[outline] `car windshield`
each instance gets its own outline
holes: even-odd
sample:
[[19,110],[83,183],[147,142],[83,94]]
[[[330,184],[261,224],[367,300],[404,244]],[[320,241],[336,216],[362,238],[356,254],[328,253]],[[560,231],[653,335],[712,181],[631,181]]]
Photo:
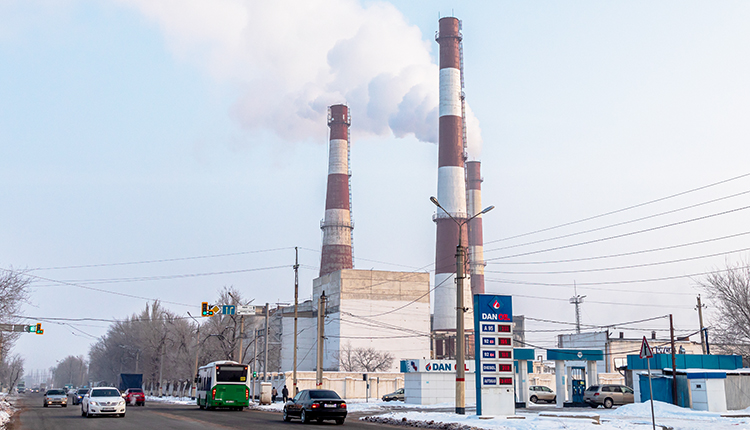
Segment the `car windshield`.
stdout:
[[334,391],[330,390],[311,390],[309,393],[311,398],[314,399],[340,399],[339,395]]
[[63,390],[59,389],[54,389],[56,390],[49,390],[47,393],[47,395],[62,395],[64,394]]
[[590,387],[585,390],[587,391],[597,391],[599,388],[599,386],[590,386]]
[[82,395],[84,395],[88,393],[89,389],[79,389],[77,392],[77,394]]
[[116,397],[120,396],[120,393],[115,389],[94,389],[93,391],[92,389],[91,397]]
[[142,389],[129,389],[129,392],[132,393],[141,393],[143,392]]

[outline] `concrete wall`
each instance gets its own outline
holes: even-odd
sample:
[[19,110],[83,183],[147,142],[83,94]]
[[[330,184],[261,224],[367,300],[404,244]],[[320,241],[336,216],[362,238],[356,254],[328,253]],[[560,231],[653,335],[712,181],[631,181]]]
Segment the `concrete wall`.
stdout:
[[725,383],[725,387],[727,406],[727,410],[741,410],[750,407],[750,374],[728,374]]
[[[363,380],[363,374],[352,372],[323,372],[323,389],[331,389],[337,392],[343,399],[367,399],[367,382]],[[368,374],[370,385],[369,399],[380,399],[383,395],[391,393],[404,386],[404,373],[376,372]],[[284,373],[276,373],[269,375],[266,381],[272,383],[279,393],[277,401],[281,401],[282,386],[286,385],[290,393],[290,397],[294,397],[292,371]],[[315,381],[316,373],[308,371],[297,371],[298,390],[315,389]],[[256,396],[258,395],[262,378],[255,381]],[[252,387],[252,382],[248,385]]]
[[430,328],[429,273],[396,272],[346,269],[313,280],[313,306],[317,311],[317,299],[324,290],[328,298],[326,326],[326,338],[324,369],[339,369],[339,355],[342,348],[372,348],[378,351],[390,352],[394,359],[388,371],[398,372],[400,359],[430,356]]
[[[316,350],[317,318],[304,317],[306,318],[298,318],[298,333],[297,340],[298,346],[297,371],[314,371],[316,363]],[[293,369],[293,348],[294,318],[284,317],[282,321],[281,352],[281,370],[291,372]]]
[[[417,372],[411,373],[404,373],[405,403],[427,405],[443,403],[455,403],[456,381],[456,377],[455,373]],[[476,398],[475,375],[473,372],[465,372],[466,389],[465,400],[467,405],[476,405]]]

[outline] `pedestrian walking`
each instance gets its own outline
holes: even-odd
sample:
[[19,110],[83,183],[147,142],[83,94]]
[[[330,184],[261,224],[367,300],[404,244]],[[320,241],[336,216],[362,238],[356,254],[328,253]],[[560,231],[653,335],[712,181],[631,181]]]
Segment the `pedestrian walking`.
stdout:
[[288,389],[286,385],[285,384],[282,390],[282,395],[283,401],[285,404],[288,400],[288,397],[289,393]]
[[274,387],[273,387],[271,395],[272,399],[272,403],[275,403],[277,395],[278,395],[277,389]]

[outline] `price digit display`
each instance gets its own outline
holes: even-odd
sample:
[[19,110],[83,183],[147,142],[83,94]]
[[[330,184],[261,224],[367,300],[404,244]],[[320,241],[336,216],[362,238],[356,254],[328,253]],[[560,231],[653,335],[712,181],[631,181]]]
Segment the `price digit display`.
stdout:
[[513,379],[511,378],[498,378],[498,385],[512,385],[513,383]]
[[511,331],[511,326],[509,325],[498,325],[498,331],[504,333],[510,333]]
[[511,352],[509,351],[498,351],[498,358],[503,358],[507,359],[508,358],[512,358],[511,356]]
[[498,338],[498,344],[507,346],[511,345],[511,339],[509,338]]
[[512,365],[508,364],[499,364],[498,367],[498,371],[501,372],[511,372],[512,370]]

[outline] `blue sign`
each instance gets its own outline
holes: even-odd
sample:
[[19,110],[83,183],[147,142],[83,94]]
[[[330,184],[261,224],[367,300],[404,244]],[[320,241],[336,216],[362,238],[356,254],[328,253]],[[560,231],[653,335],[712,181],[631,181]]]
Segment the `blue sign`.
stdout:
[[487,359],[492,359],[496,358],[496,352],[494,351],[482,351],[482,358]]
[[493,346],[496,345],[496,339],[493,337],[482,337],[482,345],[489,345]]
[[481,324],[481,332],[486,333],[492,333],[496,332],[496,326],[493,324]]
[[233,315],[235,314],[236,306],[234,305],[222,305],[222,314],[227,315]]
[[482,366],[482,371],[485,372],[496,372],[497,370],[497,366],[496,364],[488,363],[484,363]]
[[478,305],[475,309],[478,314],[480,321],[498,321],[512,322],[512,301],[510,296],[477,295]]
[[497,385],[497,378],[495,377],[482,377],[483,385]]

